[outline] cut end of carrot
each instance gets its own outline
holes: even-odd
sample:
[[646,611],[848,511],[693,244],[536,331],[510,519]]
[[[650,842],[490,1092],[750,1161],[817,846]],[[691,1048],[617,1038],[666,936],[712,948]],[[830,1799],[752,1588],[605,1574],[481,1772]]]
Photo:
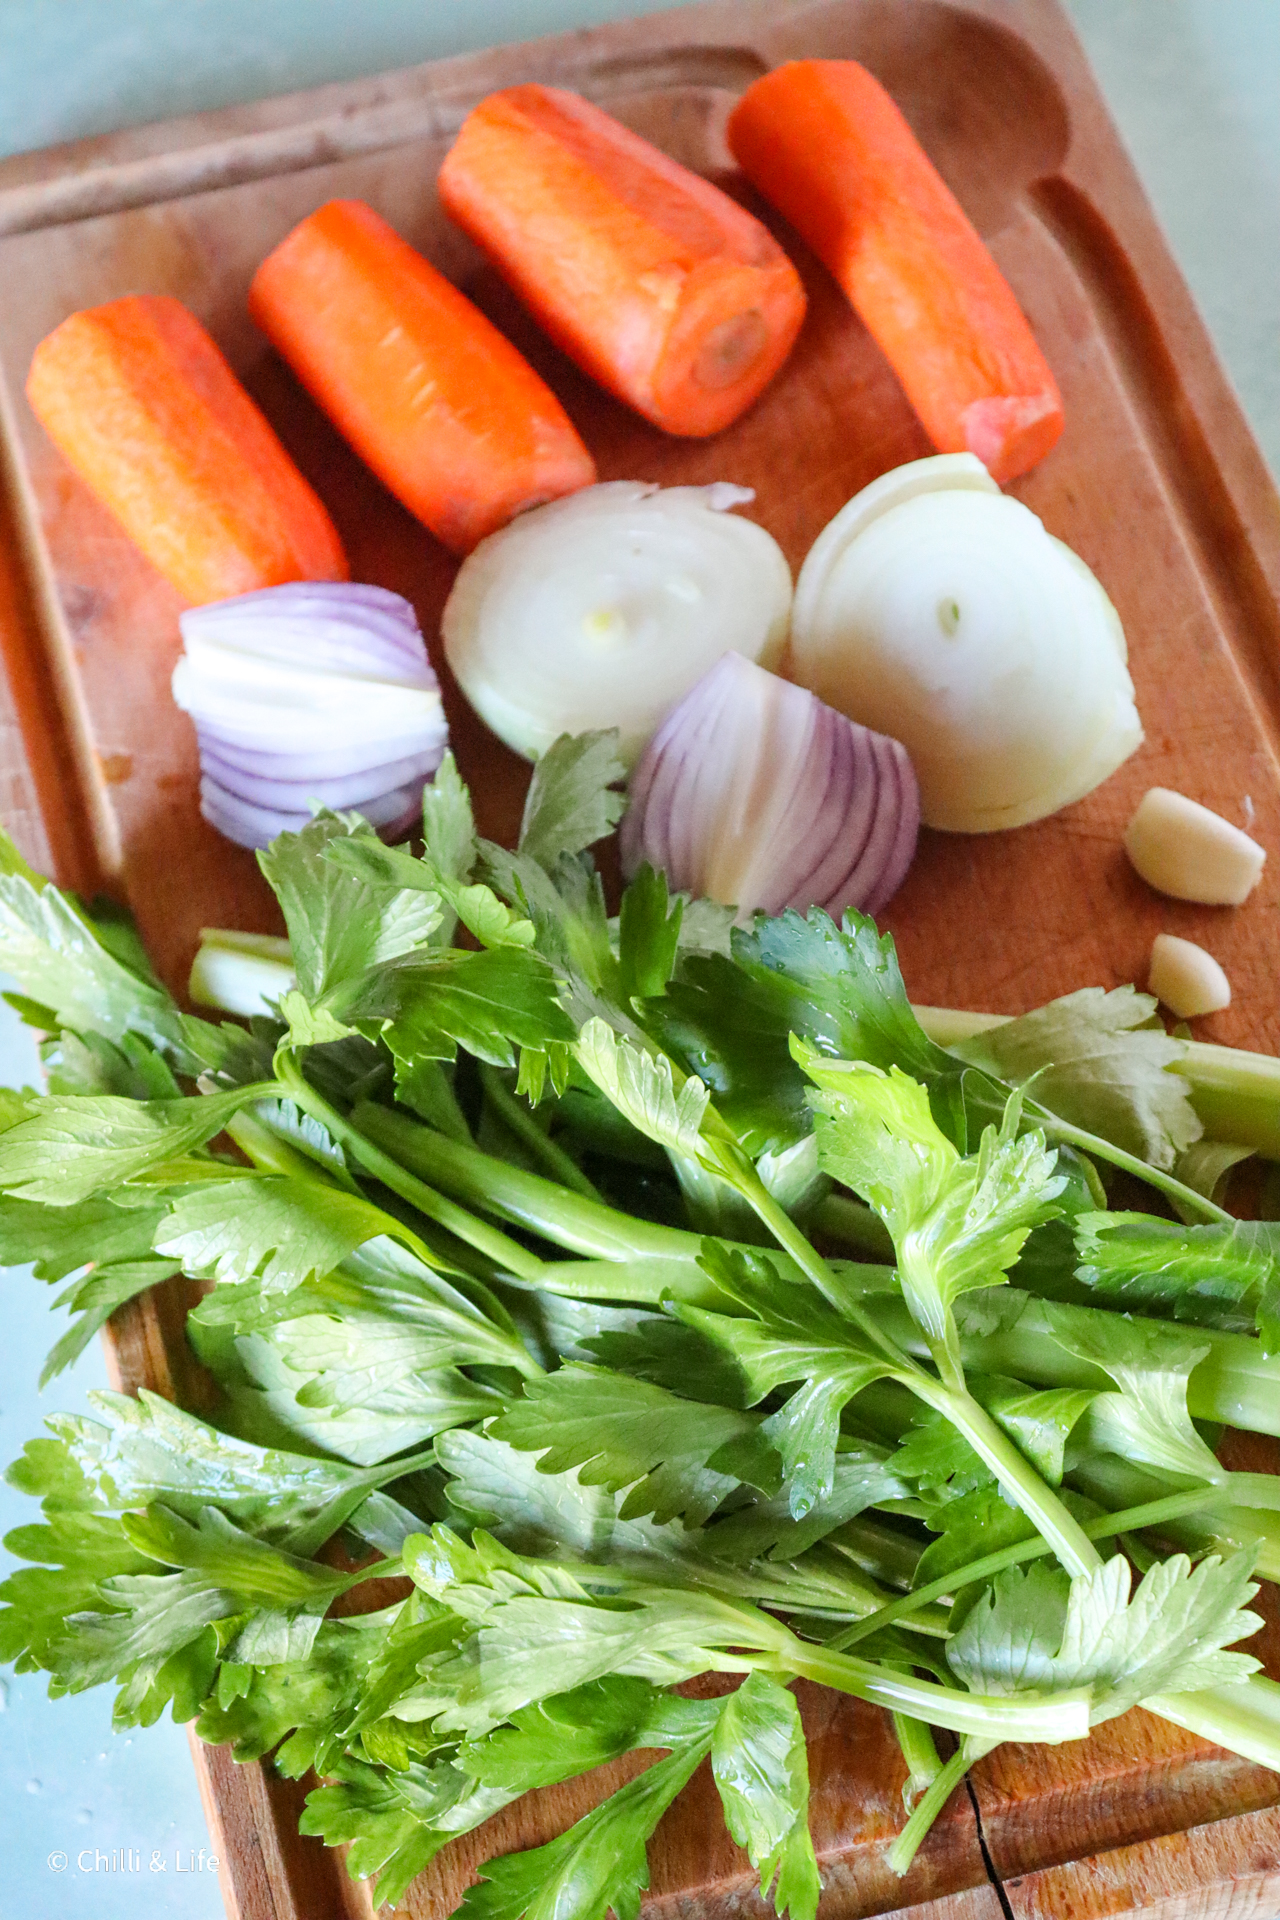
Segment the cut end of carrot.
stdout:
[[1053,448],[1063,429],[1064,415],[1061,401],[1056,391],[1049,393],[981,399],[970,404],[963,412],[965,449],[977,456],[1000,485],[1030,470]]
[[804,317],[806,297],[797,271],[766,227],[718,187],[684,167],[590,102],[568,91],[531,83],[494,93],[472,110],[439,173],[439,191],[447,212],[483,250],[556,343],[589,375],[662,430],[683,437],[703,437],[728,427],[758,396],[786,359]]
[[149,560],[187,600],[198,604],[297,580],[345,580],[350,573],[339,537],[325,509],[198,320],[171,296],[133,295],[73,314],[38,345],[25,387],[32,409],[64,457]]

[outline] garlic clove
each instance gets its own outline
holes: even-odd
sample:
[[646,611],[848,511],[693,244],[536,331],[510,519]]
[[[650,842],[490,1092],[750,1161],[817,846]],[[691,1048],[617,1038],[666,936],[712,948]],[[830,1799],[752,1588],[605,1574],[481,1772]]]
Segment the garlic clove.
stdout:
[[1259,880],[1266,857],[1265,849],[1244,832],[1208,808],[1173,790],[1157,787],[1147,791],[1132,817],[1124,837],[1125,850],[1137,873],[1155,889],[1172,897],[1204,904],[1241,905]]
[[1149,972],[1149,990],[1179,1019],[1189,1019],[1224,1010],[1231,1002],[1231,989],[1226,974],[1216,959],[1196,943],[1169,934],[1159,934],[1154,941]]

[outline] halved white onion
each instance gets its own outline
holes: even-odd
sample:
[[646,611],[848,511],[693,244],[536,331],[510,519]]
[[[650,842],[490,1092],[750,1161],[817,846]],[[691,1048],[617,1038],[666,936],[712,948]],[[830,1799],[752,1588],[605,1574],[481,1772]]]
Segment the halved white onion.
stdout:
[[297,583],[189,609],[179,617],[185,650],[173,673],[173,698],[195,721],[201,760],[201,812],[226,837],[249,847],[263,847],[279,833],[304,826],[316,806],[356,809],[384,831],[402,829],[414,819],[424,782],[440,763],[448,737],[439,690],[412,607],[400,596],[375,586],[344,583]]
[[751,490],[726,484],[662,489],[639,481],[602,483],[528,512],[480,543],[462,566],[444,611],[442,629],[446,656],[467,698],[495,733],[518,752],[536,759],[562,734],[617,727],[623,759],[633,761],[659,721],[715,661],[731,649],[766,666],[776,664],[785,642],[792,590],[789,567],[777,543],[760,527],[727,511],[754,498]]
[[850,501],[819,537],[801,569],[793,611],[790,660],[795,678],[841,712],[904,742],[919,777],[923,820],[932,827],[981,833],[1029,823],[1084,797],[1129,757],[1143,739],[1119,618],[1095,576],[1029,509],[1001,493],[973,455],[944,455],[896,469]]
[[847,719],[803,689],[730,652],[722,657],[658,728],[635,769],[620,837],[624,870],[630,877],[644,860],[665,872],[674,887],[739,908],[739,917],[820,906],[836,917],[848,906],[875,914],[888,902],[906,874],[915,850],[919,821],[918,790],[908,755],[899,743]]

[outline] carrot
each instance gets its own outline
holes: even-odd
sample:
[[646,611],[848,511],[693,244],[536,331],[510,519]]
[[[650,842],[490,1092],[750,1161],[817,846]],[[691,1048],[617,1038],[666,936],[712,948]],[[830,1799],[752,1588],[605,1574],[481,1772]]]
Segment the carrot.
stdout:
[[748,87],[727,123],[730,149],[752,182],[788,219],[827,265],[892,365],[932,441],[941,452],[972,451],[1001,483],[1034,465],[1057,442],[1064,420],[1056,382],[1007,283],[887,92],[861,65],[849,60],[806,60],[784,64]]
[[518,351],[462,294],[367,205],[354,199],[329,202],[291,231],[259,267],[248,292],[251,315],[356,451],[396,497],[453,551],[464,554],[523,509],[590,485],[597,478],[594,463],[555,396]]
[[140,294],[74,313],[38,345],[25,386],[32,408],[63,455],[152,563],[188,601],[202,603],[297,579],[346,580],[347,560],[329,516],[199,321],[175,298]]
[[801,281],[781,248],[760,222],[712,184],[685,169],[591,104],[567,91],[528,83],[493,94],[470,113],[438,176],[444,208],[486,254],[556,343],[589,375],[656,425],[675,435],[706,436],[727,426],[756,398],[787,357],[807,305]]

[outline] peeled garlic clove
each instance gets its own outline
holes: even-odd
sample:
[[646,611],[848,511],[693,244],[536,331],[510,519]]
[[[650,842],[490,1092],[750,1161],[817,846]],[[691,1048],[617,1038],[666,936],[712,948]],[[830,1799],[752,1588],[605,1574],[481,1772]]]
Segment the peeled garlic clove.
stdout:
[[1220,1011],[1229,1006],[1231,998],[1230,984],[1220,964],[1205,950],[1193,942],[1167,934],[1159,934],[1154,941],[1149,972],[1149,989],[1177,1018],[1190,1019]]
[[1154,889],[1172,897],[1204,904],[1241,905],[1256,884],[1266,859],[1265,850],[1246,833],[1209,809],[1173,790],[1157,787],[1147,791],[1132,817],[1124,838],[1125,850],[1138,873]]

